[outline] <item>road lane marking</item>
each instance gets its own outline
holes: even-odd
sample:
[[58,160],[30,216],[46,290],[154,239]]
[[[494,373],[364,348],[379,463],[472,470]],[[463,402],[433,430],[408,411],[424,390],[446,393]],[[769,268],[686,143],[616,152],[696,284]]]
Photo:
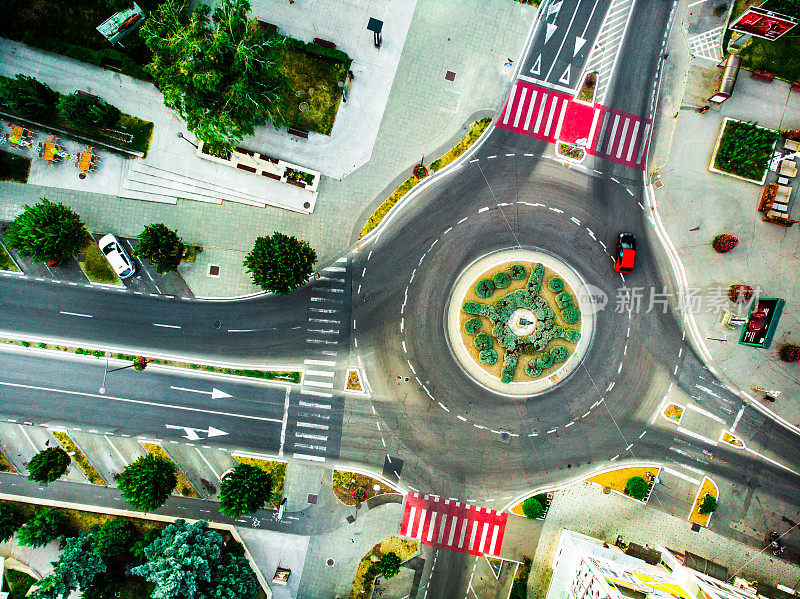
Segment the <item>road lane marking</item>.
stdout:
[[32,447],[33,447],[34,451],[38,453],[39,451],[38,447],[35,444],[27,432],[22,424],[18,424],[18,426],[25,437]]
[[153,323],[153,326],[157,327],[175,329],[180,329],[183,327],[176,325],[172,325],[157,323]]
[[319,376],[323,377],[332,378],[335,376],[335,372],[316,370],[306,370],[306,376]]
[[317,461],[324,462],[325,460],[324,456],[318,456],[300,453],[293,453],[292,456],[297,459],[301,459],[313,461]]
[[680,426],[676,429],[680,432],[688,436],[695,438],[713,446],[717,446],[717,441],[704,436],[700,434]]
[[74,316],[78,317],[91,318],[94,316],[92,315],[81,313],[77,313],[65,311],[60,311],[60,314]]
[[113,443],[108,435],[104,435],[104,437],[108,443],[112,448],[124,465],[127,467],[129,463],[124,457],[119,450]]
[[701,408],[692,404],[687,403],[687,408],[703,415],[714,420],[723,424],[727,424],[725,420],[716,415]]
[[701,481],[678,471],[670,468],[664,465],[663,470],[666,472],[674,476],[682,479],[693,484],[699,485]]
[[307,365],[322,366],[335,366],[337,362],[329,360],[325,360],[305,359],[303,363]]

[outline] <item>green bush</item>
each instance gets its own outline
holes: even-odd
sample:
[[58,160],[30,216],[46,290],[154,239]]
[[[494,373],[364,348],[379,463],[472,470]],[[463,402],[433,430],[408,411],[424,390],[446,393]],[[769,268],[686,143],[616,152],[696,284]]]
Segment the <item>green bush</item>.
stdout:
[[479,352],[479,358],[482,363],[486,365],[492,365],[496,363],[498,355],[494,349],[486,349]]
[[4,77],[0,78],[0,104],[9,110],[25,117],[34,118],[50,111],[58,98],[58,94],[51,89],[34,78],[19,74],[13,79]]
[[537,519],[541,517],[544,511],[542,504],[534,497],[530,497],[524,501],[522,506],[522,510],[525,516],[529,519]]
[[758,127],[754,122],[745,122],[727,121],[723,132],[715,159],[715,167],[738,176],[750,179],[760,180],[768,164],[772,149],[779,134],[775,131]]
[[558,346],[551,349],[550,354],[552,357],[553,363],[558,363],[562,362],[566,360],[568,356],[568,352],[566,348]]
[[526,289],[531,295],[538,295],[544,275],[544,266],[538,262],[534,267],[531,273]]
[[481,327],[481,323],[480,319],[474,317],[464,322],[464,327],[467,333],[471,335],[477,332]]
[[573,306],[567,306],[562,310],[561,314],[562,318],[566,323],[571,324],[577,323],[579,319],[579,313],[577,309]]
[[706,494],[701,503],[699,507],[699,512],[702,514],[710,514],[716,511],[718,506],[717,499],[710,495],[711,494]]
[[543,353],[536,358],[537,365],[543,370],[549,368],[553,363],[553,356],[549,353]]
[[488,307],[483,304],[475,302],[465,302],[462,306],[462,311],[469,314],[479,315],[483,315]]
[[478,296],[484,298],[490,297],[494,293],[495,287],[493,283],[490,279],[481,279],[476,285],[475,289]]
[[571,295],[567,292],[560,292],[555,298],[556,304],[562,309],[568,306],[572,305],[572,299]]
[[60,116],[69,124],[75,127],[104,129],[113,127],[119,120],[122,114],[120,110],[110,104],[86,95],[77,93],[62,95],[57,102],[57,109]]
[[526,276],[527,272],[524,266],[519,264],[512,264],[508,269],[509,274],[512,279],[519,280],[523,279]]
[[150,78],[138,64],[130,57],[114,49],[95,50],[82,46],[59,40],[52,37],[40,36],[32,32],[25,32],[22,39],[25,44],[73,58],[77,60],[100,66],[111,64],[118,66],[123,74],[139,79],[150,80]]
[[566,330],[566,340],[572,343],[576,343],[580,340],[581,335],[579,331],[570,329],[571,330]]
[[629,479],[626,484],[626,492],[632,497],[639,500],[642,500],[646,498],[649,490],[649,486],[645,479],[639,476],[634,476]]
[[564,282],[561,278],[557,277],[551,277],[548,284],[550,290],[554,293],[560,293],[564,288]]
[[493,281],[496,288],[501,289],[507,288],[511,282],[509,275],[504,272],[497,272],[493,277]]
[[518,360],[518,357],[514,354],[507,353],[505,356],[501,373],[501,382],[506,384],[510,383],[513,379]]
[[537,364],[536,360],[531,360],[525,368],[525,372],[528,376],[532,378],[536,378],[542,374],[542,370]]
[[490,336],[485,333],[479,333],[474,339],[474,344],[477,349],[482,350],[487,350],[492,348],[492,340]]

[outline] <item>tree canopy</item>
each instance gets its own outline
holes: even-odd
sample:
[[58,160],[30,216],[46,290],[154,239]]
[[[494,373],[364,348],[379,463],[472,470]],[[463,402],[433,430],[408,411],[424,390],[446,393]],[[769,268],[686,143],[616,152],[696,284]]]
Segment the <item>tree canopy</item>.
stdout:
[[800,0],[765,0],[761,5],[761,7],[767,10],[775,12],[792,17],[800,18]]
[[634,476],[629,478],[626,484],[626,489],[630,496],[636,499],[642,500],[648,496],[649,486],[643,477],[639,476]]
[[710,495],[711,494],[706,494],[703,499],[698,509],[701,514],[710,514],[716,511],[718,506],[717,499]]
[[34,514],[17,533],[17,538],[21,546],[41,547],[62,536],[67,531],[67,518],[65,514],[59,510],[55,509],[49,509]]
[[106,571],[106,565],[102,559],[93,552],[94,540],[93,535],[82,533],[81,535],[67,539],[63,550],[56,561],[52,562],[54,569],[51,574],[41,579],[38,586],[31,596],[35,599],[65,599],[76,589],[82,590],[91,585],[96,575],[101,574]]
[[385,578],[392,578],[399,572],[401,561],[400,557],[395,552],[389,552],[382,556],[378,564],[381,575]]
[[171,230],[165,225],[160,222],[146,226],[139,235],[140,243],[135,247],[134,254],[139,257],[146,259],[156,266],[157,273],[160,274],[178,269],[185,250],[185,246],[175,230]]
[[247,0],[221,0],[213,10],[203,3],[191,12],[186,0],[166,0],[149,16],[139,32],[153,55],[152,62],[144,68],[154,79],[163,96],[165,105],[179,113],[196,136],[217,151],[230,152],[244,136],[253,134],[255,126],[264,124],[269,120],[282,125],[279,103],[284,80],[279,71],[279,46],[283,38],[266,33],[249,15],[250,5]]
[[22,214],[17,217],[8,231],[6,239],[10,248],[27,257],[31,257],[40,262],[60,262],[73,256],[85,246],[89,236],[80,217],[67,206],[53,203],[42,197],[40,202],[32,206],[26,205]]
[[247,464],[239,464],[226,476],[222,479],[220,489],[220,512],[229,517],[235,519],[246,513],[252,513],[264,507],[271,494],[271,477],[258,467]]
[[0,104],[22,116],[33,118],[38,117],[51,111],[58,97],[57,93],[34,78],[17,73],[15,79],[0,77]]
[[61,447],[51,447],[37,453],[28,464],[29,475],[27,479],[45,484],[55,481],[59,478],[66,472],[71,460],[70,456]]
[[136,529],[130,520],[122,518],[116,518],[108,521],[101,525],[95,534],[95,543],[94,550],[97,555],[104,559],[125,553],[131,550],[133,544],[137,539],[139,535]]
[[524,501],[522,506],[522,510],[525,516],[529,519],[536,519],[542,516],[543,512],[543,507],[539,500],[535,497],[530,497]]
[[0,502],[0,542],[4,542],[13,536],[23,523],[23,518],[21,513],[13,504],[6,502]]
[[251,273],[252,279],[255,284],[266,290],[281,294],[287,293],[296,289],[308,281],[317,258],[316,253],[306,241],[302,241],[279,232],[275,232],[269,237],[258,237],[255,241],[253,249],[246,257],[244,262],[247,272]]
[[177,484],[174,464],[157,456],[146,454],[127,466],[120,475],[118,482],[118,487],[126,502],[135,508],[146,512],[153,510],[163,505]]
[[113,127],[121,118],[121,111],[113,105],[86,95],[77,93],[63,95],[58,99],[57,108],[59,115],[71,125],[81,128],[95,128],[100,129]]

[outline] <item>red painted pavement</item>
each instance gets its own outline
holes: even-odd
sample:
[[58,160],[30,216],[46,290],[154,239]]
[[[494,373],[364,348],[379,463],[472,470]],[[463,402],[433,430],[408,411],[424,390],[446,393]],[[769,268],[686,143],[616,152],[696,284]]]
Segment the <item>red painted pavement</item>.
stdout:
[[419,540],[424,544],[478,556],[486,554],[496,556],[500,553],[508,514],[485,508],[432,496],[410,493],[407,498],[401,528],[401,535]]

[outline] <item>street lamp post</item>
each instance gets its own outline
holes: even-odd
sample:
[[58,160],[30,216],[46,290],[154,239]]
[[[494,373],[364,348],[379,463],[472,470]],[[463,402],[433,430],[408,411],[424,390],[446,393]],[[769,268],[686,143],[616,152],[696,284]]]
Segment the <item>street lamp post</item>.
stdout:
[[[105,386],[106,378],[108,373],[130,368],[134,368],[141,362],[138,362],[139,358],[133,361],[133,363],[129,365],[116,368],[108,370],[109,360],[107,356],[106,363],[104,372],[103,381],[99,390],[100,394],[105,394],[106,389]],[[147,362],[147,358],[141,358],[146,367]]]
[[198,149],[198,145],[197,145],[183,135],[183,133],[179,131],[177,135],[178,138],[182,139],[197,149]]

